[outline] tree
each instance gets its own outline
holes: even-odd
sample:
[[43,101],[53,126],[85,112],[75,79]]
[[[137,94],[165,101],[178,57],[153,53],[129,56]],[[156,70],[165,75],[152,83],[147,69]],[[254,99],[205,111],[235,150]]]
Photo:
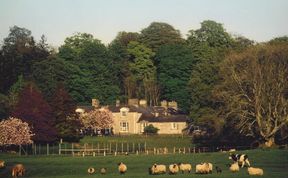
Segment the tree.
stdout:
[[53,126],[53,124],[55,121],[52,114],[51,109],[47,102],[46,102],[41,94],[37,89],[35,85],[31,82],[24,87],[24,88],[21,93],[17,104],[12,112],[12,116],[15,117],[20,118],[25,122],[27,122],[35,135],[31,138],[35,142],[42,142],[40,143],[47,142],[52,142],[56,140],[56,136],[57,136],[55,129]]
[[80,137],[79,131],[81,127],[81,124],[79,119],[78,116],[75,111],[76,109],[76,105],[73,100],[65,89],[64,85],[60,83],[57,88],[52,98],[51,105],[52,111],[55,118],[55,123],[54,125],[58,134],[58,137],[63,139],[65,141],[79,141]]
[[184,39],[182,39],[179,30],[175,30],[174,27],[166,23],[158,22],[152,22],[149,26],[141,31],[140,38],[140,42],[142,43],[146,46],[152,49],[153,52],[157,52],[160,46],[164,45],[175,44],[182,44],[184,43]]
[[113,123],[112,114],[108,109],[102,108],[100,109],[95,109],[86,114],[80,116],[80,119],[83,125],[84,129],[90,129],[94,130],[98,129],[106,129],[111,128]]
[[233,53],[226,58],[221,66],[221,76],[223,79],[221,84],[215,89],[215,93],[219,101],[222,101],[226,106],[222,108],[222,112],[225,118],[236,119],[237,127],[241,133],[252,136],[260,141],[261,139],[265,141],[266,146],[271,146],[274,142],[275,136],[278,131],[287,125],[288,121],[288,116],[287,112],[288,108],[288,99],[287,95],[288,87],[288,46],[283,44],[284,45],[260,45],[251,48],[241,53]]
[[[103,104],[110,104],[115,102],[116,97],[119,93],[119,89],[117,85],[117,76],[115,70],[113,61],[109,57],[108,52],[105,46],[98,40],[93,38],[92,34],[79,33],[71,37],[66,38],[64,45],[60,47],[59,52],[59,56],[67,61],[71,62],[75,66],[79,67],[80,71],[80,76],[76,77],[78,82],[84,83],[88,85],[83,85],[72,81],[77,88],[69,88],[69,92],[73,97],[73,92],[78,95],[76,99],[77,103],[90,103],[91,98],[97,98]],[[84,78],[81,77],[84,76]]]
[[9,100],[7,96],[0,93],[0,121],[3,119],[8,117],[9,113],[9,108],[10,110],[9,104]]
[[153,89],[157,88],[156,75],[156,68],[153,63],[151,59],[154,55],[154,54],[151,49],[148,48],[138,42],[133,42],[133,41],[128,44],[128,46],[127,51],[130,56],[131,62],[129,62],[129,72],[130,76],[128,76],[128,77],[125,84],[128,92],[128,96],[129,98],[133,97],[142,98],[144,97],[150,104],[157,104],[155,103],[158,100],[157,95]]
[[192,70],[193,65],[196,63],[196,59],[194,58],[191,50],[188,46],[184,45],[167,45],[161,47],[158,51],[156,55],[155,59],[158,64],[158,79],[161,90],[161,99],[173,101],[175,100],[179,104],[179,108],[188,113],[190,106],[190,96],[188,88],[188,84],[189,80]]
[[45,48],[45,45],[36,44],[34,39],[30,30],[16,26],[10,27],[10,32],[8,36],[4,40],[2,48],[2,58],[0,58],[1,75],[0,76],[0,89],[3,93],[7,92],[11,85],[16,82],[19,75],[23,75],[24,78],[28,78],[31,77],[32,70],[32,66],[35,62],[40,61],[46,58],[49,54],[49,50]]
[[144,128],[144,133],[147,134],[158,134],[156,133],[160,130],[156,127],[155,127],[151,124],[150,124]]
[[29,144],[33,143],[31,139],[34,134],[33,134],[28,125],[28,123],[24,122],[21,120],[17,118],[9,117],[9,118],[0,122],[0,131],[1,129],[0,136],[0,145],[5,145],[3,146],[12,145],[18,145]]

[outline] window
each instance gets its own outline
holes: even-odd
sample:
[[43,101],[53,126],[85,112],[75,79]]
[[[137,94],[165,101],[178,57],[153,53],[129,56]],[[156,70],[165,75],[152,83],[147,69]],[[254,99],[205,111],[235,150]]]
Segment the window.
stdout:
[[129,123],[127,122],[120,122],[120,131],[124,132],[128,132],[129,128]]
[[171,129],[175,130],[179,128],[178,127],[177,123],[171,123]]

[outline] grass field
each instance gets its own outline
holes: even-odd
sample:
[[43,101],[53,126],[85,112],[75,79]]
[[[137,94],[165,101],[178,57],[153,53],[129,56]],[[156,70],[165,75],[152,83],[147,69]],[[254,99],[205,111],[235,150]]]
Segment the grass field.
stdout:
[[[208,177],[239,178],[252,177],[247,174],[246,168],[241,169],[239,173],[232,173],[228,171],[227,163],[230,163],[227,153],[217,153],[180,154],[160,155],[147,155],[111,156],[82,157],[60,156],[21,156],[4,154],[0,154],[0,159],[7,161],[7,167],[4,169],[0,169],[0,178],[7,178],[11,177],[10,172],[11,166],[17,163],[23,163],[27,169],[27,174],[23,177],[38,178],[80,178],[103,177],[110,178],[114,177],[131,178],[142,178],[155,177],[148,174],[148,167],[154,163],[169,164],[171,163],[186,162],[193,164],[193,173],[187,174],[169,175],[167,174],[154,176],[157,177],[196,177],[194,178],[203,177]],[[256,167],[260,167],[264,169],[264,174],[263,178],[288,178],[288,150],[280,150],[276,149],[272,150],[262,150],[254,150],[244,151],[249,155],[249,159],[252,165]],[[201,162],[210,162],[222,168],[222,174],[198,175],[194,173],[196,164]],[[128,166],[128,172],[124,175],[120,175],[117,171],[117,163],[122,161]],[[91,175],[86,174],[88,166],[92,166],[97,169],[98,173]],[[106,167],[108,171],[107,175],[102,175],[98,172],[101,167]]]
[[192,145],[192,138],[185,135],[156,135],[152,136],[138,135],[130,135],[128,136],[118,136],[98,137],[91,137],[87,136],[82,139],[81,139],[80,143],[95,143],[93,144],[102,143],[110,143],[108,142],[115,143],[131,143],[129,144],[136,143],[134,144],[142,143],[146,143],[147,147],[148,148],[159,147],[157,148],[166,147],[170,148],[177,147],[191,147]]

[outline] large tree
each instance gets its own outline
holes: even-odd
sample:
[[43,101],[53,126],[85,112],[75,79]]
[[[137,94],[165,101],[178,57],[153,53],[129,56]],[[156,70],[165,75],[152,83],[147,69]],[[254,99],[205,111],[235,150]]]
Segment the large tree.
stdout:
[[24,78],[31,76],[32,69],[32,65],[36,62],[44,59],[48,56],[50,52],[45,45],[45,38],[43,37],[39,44],[36,43],[32,35],[30,30],[16,26],[10,27],[10,32],[8,36],[4,40],[2,48],[2,56],[0,59],[1,74],[0,77],[0,91],[7,92],[11,85],[15,83],[19,75],[23,75]]
[[171,101],[173,100],[177,101],[180,107],[183,111],[188,112],[190,107],[190,96],[188,88],[188,84],[191,74],[193,65],[196,63],[196,59],[193,57],[192,50],[188,46],[184,45],[179,45],[173,44],[175,45],[170,45],[162,46],[158,51],[156,55],[155,59],[158,64],[158,75],[159,83],[161,91],[161,99],[169,100]]
[[[85,81],[85,85],[81,85],[76,88],[69,88],[69,91],[73,97],[72,92],[77,93],[78,97],[76,102],[89,103],[91,98],[95,98],[99,99],[102,104],[109,104],[115,101],[116,97],[119,93],[119,88],[117,85],[117,76],[115,73],[113,61],[109,57],[108,52],[105,46],[98,40],[93,38],[92,34],[79,33],[71,37],[66,38],[64,45],[60,47],[59,52],[59,56],[64,59],[71,62],[75,66],[79,67],[81,74],[85,76],[84,79],[80,76],[78,77],[78,82],[84,83],[79,80]],[[76,85],[75,81],[72,82]]]
[[53,117],[50,106],[48,104],[44,99],[43,97],[34,84],[30,82],[24,88],[21,93],[19,98],[18,103],[12,113],[12,116],[19,118],[29,124],[29,126],[35,134],[32,139],[33,141],[38,142],[52,142],[56,140],[56,132],[54,127],[53,126],[55,120]]
[[174,27],[166,23],[160,22],[153,22],[146,28],[145,28],[141,31],[140,38],[140,42],[144,44],[155,52],[159,49],[159,47],[163,45],[184,43],[184,39],[181,38],[181,35],[179,30],[174,29]]
[[81,127],[81,124],[79,119],[78,116],[75,111],[76,109],[76,105],[72,98],[70,97],[63,84],[59,83],[54,94],[52,98],[51,105],[52,111],[55,118],[55,122],[54,125],[57,131],[58,135],[58,137],[63,139],[65,141],[79,141],[80,137],[79,131]]
[[288,47],[286,43],[281,45],[259,45],[241,53],[233,53],[227,57],[221,66],[221,76],[223,79],[221,85],[218,86],[215,92],[219,100],[224,102],[225,106],[222,111],[226,118],[236,119],[237,127],[241,133],[252,136],[265,141],[267,146],[271,146],[274,142],[275,136],[277,132],[288,124],[288,75]]

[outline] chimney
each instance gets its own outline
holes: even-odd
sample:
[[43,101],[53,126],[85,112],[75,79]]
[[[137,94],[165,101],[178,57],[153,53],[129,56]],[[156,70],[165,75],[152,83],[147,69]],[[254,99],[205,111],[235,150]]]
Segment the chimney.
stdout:
[[167,106],[168,104],[166,100],[162,100],[164,101],[161,101],[161,107],[165,107],[163,108],[167,109]]
[[174,108],[172,109],[178,110],[177,102],[175,101],[170,101],[172,102],[168,102],[168,107],[170,108]]
[[139,105],[143,107],[147,107],[147,100],[143,99],[142,98],[139,102]]
[[99,100],[97,99],[92,99],[92,106],[96,108],[98,108],[100,103],[99,104]]
[[133,106],[138,107],[138,104],[139,100],[134,98],[132,99],[128,99],[128,104],[129,106]]
[[119,107],[120,105],[120,100],[118,98],[116,101],[116,107]]

